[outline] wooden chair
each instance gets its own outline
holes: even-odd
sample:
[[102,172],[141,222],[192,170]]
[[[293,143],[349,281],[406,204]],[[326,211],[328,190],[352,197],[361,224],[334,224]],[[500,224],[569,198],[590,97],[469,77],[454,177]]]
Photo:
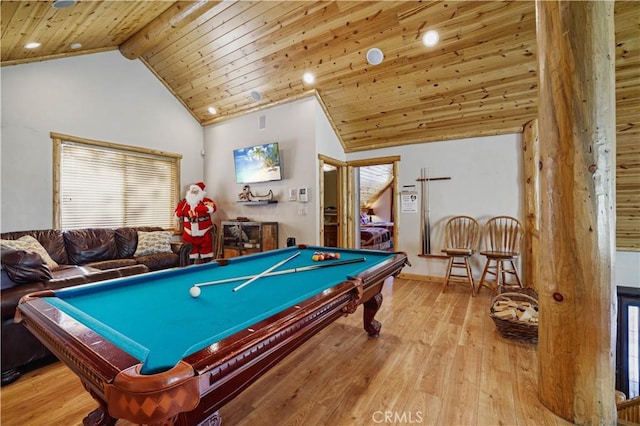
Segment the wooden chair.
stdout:
[[213,260],[221,258],[222,244],[222,234],[219,230],[218,226],[215,224],[213,224],[211,229],[212,241],[212,246]]
[[[514,277],[518,286],[523,287],[517,270],[516,261],[519,258],[522,244],[523,234],[523,226],[517,219],[509,216],[496,216],[487,221],[483,228],[483,240],[484,250],[479,253],[487,258],[483,273],[477,291],[479,292],[483,285],[488,288],[492,288],[485,282],[486,274],[496,275],[496,290],[507,284],[506,274],[512,274]],[[511,267],[506,267],[508,263]]]
[[[640,424],[640,396],[635,397],[627,400],[626,397],[622,392],[616,391],[616,404],[618,421],[618,425],[636,425]],[[623,397],[617,398],[619,393]]]
[[[471,286],[472,296],[476,295],[472,272],[469,262],[469,259],[475,252],[480,234],[480,226],[476,219],[468,216],[455,216],[447,221],[445,228],[445,248],[441,250],[449,257],[443,292],[447,288],[452,277],[465,278]],[[465,274],[461,275],[452,273],[453,268],[465,269]]]

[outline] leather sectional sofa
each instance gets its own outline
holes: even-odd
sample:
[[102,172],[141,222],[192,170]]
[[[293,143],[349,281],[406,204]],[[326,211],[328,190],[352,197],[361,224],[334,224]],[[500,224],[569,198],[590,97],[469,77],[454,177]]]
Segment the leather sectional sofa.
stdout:
[[[84,229],[63,231],[57,230],[39,230],[2,233],[0,237],[3,241],[1,253],[2,267],[0,280],[1,288],[1,352],[2,384],[10,383],[18,378],[22,368],[52,355],[23,325],[14,322],[15,311],[21,297],[30,293],[47,289],[57,289],[132,275],[150,271],[189,265],[190,244],[170,243],[170,248],[152,252],[141,252],[138,242],[139,235],[146,240],[149,235],[160,235],[166,239],[167,233],[156,227],[126,227],[114,229]],[[12,243],[3,240],[24,240],[26,236],[34,237],[50,257],[47,261],[41,255],[31,251],[7,246]]]

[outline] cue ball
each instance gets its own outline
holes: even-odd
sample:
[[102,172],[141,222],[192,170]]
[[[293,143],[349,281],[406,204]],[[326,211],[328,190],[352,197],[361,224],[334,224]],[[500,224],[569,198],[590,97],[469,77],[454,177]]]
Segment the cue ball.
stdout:
[[201,290],[199,287],[195,286],[194,286],[190,288],[189,292],[192,297],[197,298],[201,294]]

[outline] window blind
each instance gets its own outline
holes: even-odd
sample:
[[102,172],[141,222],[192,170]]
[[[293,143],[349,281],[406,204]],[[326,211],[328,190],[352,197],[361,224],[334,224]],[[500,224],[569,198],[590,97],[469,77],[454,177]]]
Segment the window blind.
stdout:
[[178,161],[175,157],[144,153],[136,151],[63,140],[60,144],[59,179],[59,193],[60,225],[61,229],[70,229],[95,227],[145,226],[174,227],[174,209],[178,199],[176,186],[178,169]]

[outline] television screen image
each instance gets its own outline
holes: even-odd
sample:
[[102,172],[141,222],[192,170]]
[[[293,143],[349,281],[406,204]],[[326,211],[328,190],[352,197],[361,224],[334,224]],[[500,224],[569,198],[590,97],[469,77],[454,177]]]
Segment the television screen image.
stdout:
[[282,180],[281,164],[278,143],[274,142],[246,148],[233,150],[236,176],[236,182],[240,184],[244,184]]

